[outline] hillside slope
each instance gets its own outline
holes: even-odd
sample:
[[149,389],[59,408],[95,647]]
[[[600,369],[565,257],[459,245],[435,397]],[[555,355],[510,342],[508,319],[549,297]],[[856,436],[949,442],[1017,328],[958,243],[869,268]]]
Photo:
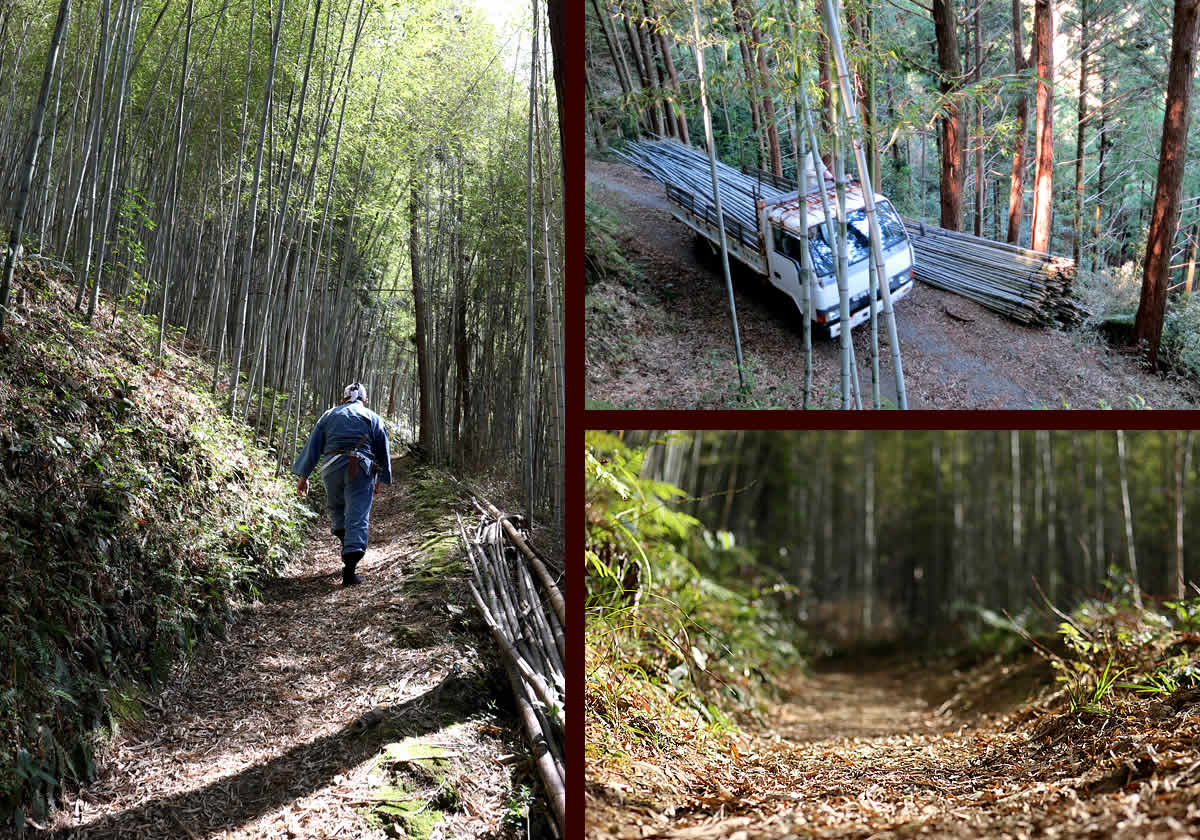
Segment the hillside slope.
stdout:
[[91,324],[84,324],[70,308],[75,293],[67,281],[28,267],[18,274],[14,299],[20,301],[0,334],[0,658],[5,665],[0,703],[0,819],[5,823],[44,819],[65,778],[86,779],[95,774],[94,734],[138,713],[146,688],[162,681],[179,655],[190,651],[198,639],[225,631],[239,606],[299,548],[314,512],[295,498],[290,482],[274,477],[274,465],[242,427],[222,415],[200,362],[165,345],[163,359],[154,358],[153,320],[122,316],[105,306]]

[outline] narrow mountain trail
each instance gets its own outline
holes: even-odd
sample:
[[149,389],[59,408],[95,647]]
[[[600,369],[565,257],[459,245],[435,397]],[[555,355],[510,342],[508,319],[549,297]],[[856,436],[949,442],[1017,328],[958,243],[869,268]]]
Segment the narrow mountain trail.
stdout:
[[797,678],[783,689],[788,699],[750,731],[729,739],[721,756],[697,761],[686,745],[677,745],[675,761],[630,763],[626,771],[588,772],[588,837],[596,838],[748,839],[957,837],[1193,837],[1200,828],[1200,755],[1195,754],[1200,716],[1179,714],[1169,723],[1169,732],[1123,715],[1076,725],[1055,714],[1036,720],[1034,710],[1017,708],[1028,687],[1028,670],[1004,667],[967,686],[961,676],[894,664],[850,670],[828,670]]
[[474,647],[483,637],[474,626],[456,542],[445,524],[445,501],[422,496],[412,480],[415,466],[406,458],[394,461],[395,484],[381,487],[372,512],[370,549],[360,568],[364,584],[344,589],[338,545],[324,516],[306,549],[219,640],[176,669],[164,691],[143,701],[145,718],[124,722],[104,750],[97,780],[80,791],[69,791],[51,826],[63,837],[304,838],[423,836],[494,837],[509,801],[512,770],[497,759],[523,749],[495,702],[508,687],[489,670],[493,651]]

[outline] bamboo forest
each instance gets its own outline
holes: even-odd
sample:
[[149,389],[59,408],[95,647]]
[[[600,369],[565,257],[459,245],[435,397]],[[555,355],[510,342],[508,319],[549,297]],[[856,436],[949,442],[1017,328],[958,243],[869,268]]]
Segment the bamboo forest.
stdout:
[[[1200,248],[1200,179],[1187,169],[1199,7],[1195,0],[808,0],[588,0],[584,14],[586,399],[588,407],[628,409],[815,408],[1194,408],[1200,405],[1200,305],[1191,298]],[[665,378],[676,384],[666,392],[650,384]]]
[[0,3],[0,723],[0,837],[562,837],[566,815],[564,531],[566,443],[563,4],[531,0],[18,0]]
[[1200,732],[1197,644],[1200,623],[1200,552],[1193,537],[1200,494],[1192,430],[1116,431],[590,431],[585,433],[585,648],[586,836],[591,838],[1184,837],[1197,832],[1196,740]]

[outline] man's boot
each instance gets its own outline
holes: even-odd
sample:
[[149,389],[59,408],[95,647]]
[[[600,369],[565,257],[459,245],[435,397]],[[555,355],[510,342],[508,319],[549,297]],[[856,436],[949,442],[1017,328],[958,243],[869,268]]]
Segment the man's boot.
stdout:
[[344,549],[345,533],[345,529],[336,529],[332,531],[333,535],[338,538],[340,543]]
[[348,586],[360,583],[364,580],[362,577],[355,574],[355,568],[357,564],[362,558],[365,552],[360,551],[343,554],[344,571],[343,569],[343,585]]

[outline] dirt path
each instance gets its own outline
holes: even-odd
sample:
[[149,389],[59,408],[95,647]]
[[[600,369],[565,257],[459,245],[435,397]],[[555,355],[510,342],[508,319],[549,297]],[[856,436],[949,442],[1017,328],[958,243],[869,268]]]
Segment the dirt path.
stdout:
[[498,830],[512,787],[509,770],[496,758],[522,749],[495,705],[506,687],[487,671],[492,652],[476,650],[479,629],[467,626],[469,598],[452,552],[454,538],[442,535],[445,501],[419,496],[411,482],[411,466],[398,459],[394,485],[381,487],[372,512],[371,546],[359,570],[368,579],[360,587],[342,588],[339,548],[324,520],[309,547],[228,632],[174,675],[164,692],[148,700],[146,719],[123,724],[105,754],[97,781],[69,795],[52,823],[64,837],[299,838],[427,836],[440,821],[446,837],[490,836]]
[[[671,217],[661,186],[625,164],[588,160],[585,169],[590,195],[619,221],[622,252],[639,268],[639,276],[630,282],[601,281],[588,288],[586,323],[587,396],[591,407],[675,409],[738,407],[730,319],[720,269],[697,257],[691,232]],[[1080,335],[1019,325],[964,298],[921,284],[897,306],[897,321],[910,408],[1126,408],[1142,400],[1154,408],[1194,408],[1200,406],[1195,388],[1144,373],[1135,361]],[[790,300],[743,269],[735,273],[735,301],[756,407],[800,408],[803,396],[802,325]],[[814,337],[814,405],[837,408],[840,372],[837,342]],[[870,403],[869,334],[861,327],[853,332],[861,389]],[[895,405],[895,388],[885,334],[881,329],[881,389],[886,405]]]
[[[635,838],[796,840],[803,838],[1007,837],[1193,837],[1200,828],[1200,765],[1191,738],[1200,725],[1200,716],[1177,717],[1166,737],[1181,743],[1178,754],[1161,753],[1164,733],[1129,720],[1093,721],[1077,730],[1059,726],[1015,727],[1006,715],[1015,710],[1022,672],[1001,670],[967,692],[955,694],[947,674],[917,669],[912,664],[826,672],[795,680],[786,702],[758,729],[732,741],[727,757],[702,767],[679,765],[664,771],[677,779],[676,789],[639,794],[637,782],[617,774],[588,772],[588,836],[600,840]],[[976,710],[963,715],[964,696],[974,698]],[[991,715],[980,714],[979,705],[990,706]]]

